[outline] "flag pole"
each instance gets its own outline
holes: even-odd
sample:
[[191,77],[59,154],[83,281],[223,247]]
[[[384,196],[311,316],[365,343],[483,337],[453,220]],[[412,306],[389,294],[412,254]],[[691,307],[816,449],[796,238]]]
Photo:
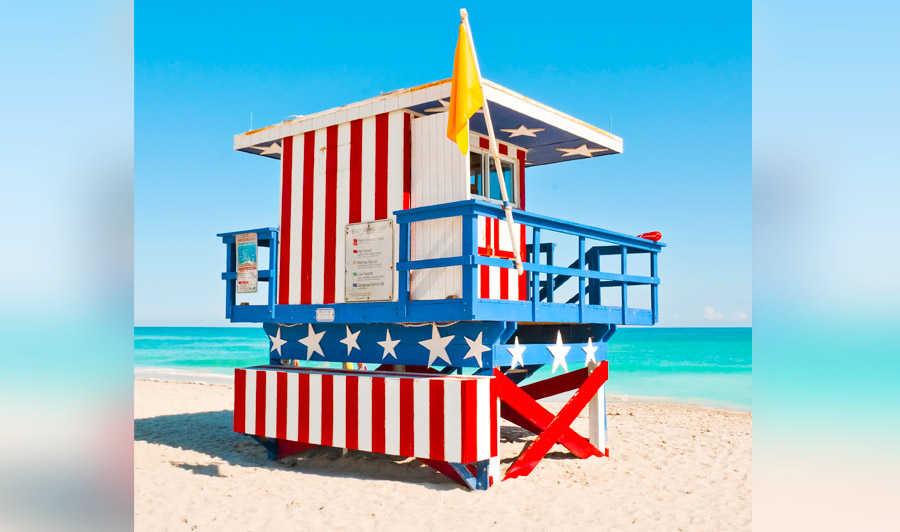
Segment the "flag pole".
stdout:
[[[503,174],[498,145],[494,133],[488,106],[487,98],[483,96],[483,112],[489,137],[491,150],[501,189],[501,197],[510,237],[510,241],[513,248],[515,265],[518,275],[522,275],[524,271],[518,242],[514,230],[511,208],[506,186],[505,178]],[[479,87],[483,95],[485,94],[479,65],[466,9],[462,8],[460,12],[461,19],[466,31],[475,65]]]

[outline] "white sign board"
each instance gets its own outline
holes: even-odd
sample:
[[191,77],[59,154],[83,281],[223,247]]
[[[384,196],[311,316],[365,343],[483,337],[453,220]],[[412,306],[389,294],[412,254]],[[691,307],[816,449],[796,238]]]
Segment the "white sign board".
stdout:
[[345,234],[346,241],[345,274],[345,293],[347,302],[379,301],[390,301],[393,297],[394,260],[393,231],[393,223],[390,219],[381,221],[347,224]]
[[335,317],[335,308],[318,308],[315,313],[316,321],[319,322],[333,322]]
[[258,289],[258,277],[257,258],[258,242],[256,233],[245,233],[235,235],[236,251],[237,275],[236,281],[237,289],[237,293],[256,293]]

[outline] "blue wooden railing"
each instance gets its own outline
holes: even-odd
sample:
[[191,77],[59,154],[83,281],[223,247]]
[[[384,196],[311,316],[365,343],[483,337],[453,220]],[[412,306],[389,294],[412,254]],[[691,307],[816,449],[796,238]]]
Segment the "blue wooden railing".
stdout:
[[[656,256],[665,245],[643,239],[522,211],[513,211],[513,220],[531,230],[531,244],[526,246],[524,268],[528,277],[529,295],[526,301],[480,299],[478,292],[478,268],[482,265],[514,269],[513,260],[478,255],[478,216],[504,220],[502,208],[496,204],[477,199],[398,211],[394,212],[399,228],[398,301],[317,305],[276,305],[277,284],[278,232],[274,227],[218,234],[227,247],[226,268],[221,278],[226,281],[226,318],[234,322],[315,323],[318,319],[317,310],[325,306],[332,312],[334,323],[378,323],[454,321],[542,322],[651,325],[658,322],[657,288],[659,281]],[[237,304],[235,234],[256,232],[259,246],[269,248],[269,268],[258,272],[259,282],[268,282],[267,305]],[[417,222],[459,216],[462,220],[462,252],[460,256],[410,261],[410,225]],[[410,300],[410,272],[449,266],[461,266],[463,271],[462,297],[457,299],[431,300]],[[555,265],[556,244],[541,241],[547,232],[577,237],[578,251],[576,259],[566,266]],[[642,309],[629,307],[628,286],[650,285],[650,309]],[[627,275],[628,255],[649,254],[650,276]],[[621,306],[603,305],[600,288],[617,287],[621,290]],[[577,281],[577,293],[564,302],[555,301],[554,293],[573,278]],[[619,256],[619,272],[603,272],[600,267],[600,256]]]
[[[606,230],[517,210],[513,214],[513,220],[531,229],[531,240],[523,267],[529,276],[530,321],[638,324],[652,325],[658,322],[658,278],[657,255],[666,245]],[[504,220],[504,213],[499,205],[480,200],[468,200],[394,212],[400,227],[400,258],[396,269],[401,272],[460,265],[463,269],[462,299],[472,306],[468,311],[479,319],[503,318],[524,321],[517,302],[479,300],[476,291],[479,265],[514,268],[513,260],[478,255],[478,216]],[[462,220],[462,252],[461,256],[410,261],[410,224],[422,221],[459,216]],[[554,244],[542,243],[542,231],[574,236],[578,239],[578,257],[566,267],[553,264]],[[650,309],[630,309],[628,305],[628,286],[650,285]],[[627,275],[629,254],[650,254],[650,276]],[[565,303],[555,303],[553,293],[572,277],[578,280],[578,293]],[[603,307],[600,296],[602,287],[621,287],[621,307]],[[600,256],[619,255],[620,271],[615,273],[600,271]],[[401,275],[399,295],[401,305],[409,303],[409,275]],[[588,240],[601,243],[586,250]],[[491,307],[499,309],[499,313],[491,311]]]
[[235,235],[249,233],[257,233],[258,247],[269,247],[269,268],[265,270],[258,270],[258,281],[268,283],[267,304],[267,310],[268,318],[274,318],[277,289],[277,279],[276,270],[277,266],[278,230],[274,228],[261,228],[252,230],[216,234],[221,238],[227,249],[226,266],[226,271],[222,273],[222,279],[226,281],[226,319],[231,319],[236,301],[236,252]]

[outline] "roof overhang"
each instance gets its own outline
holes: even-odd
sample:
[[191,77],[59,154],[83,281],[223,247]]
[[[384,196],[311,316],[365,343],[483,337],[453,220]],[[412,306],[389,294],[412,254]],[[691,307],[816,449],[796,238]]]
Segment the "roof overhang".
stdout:
[[[484,95],[487,100],[497,139],[527,149],[526,162],[531,165],[541,165],[619,153],[623,152],[623,142],[621,138],[487,80],[484,80]],[[452,82],[448,79],[408,89],[402,89],[360,102],[300,117],[264,128],[234,135],[234,150],[280,159],[281,139],[326,127],[401,109],[421,115],[429,115],[446,111]],[[484,115],[480,110],[470,121],[470,130],[487,136]]]

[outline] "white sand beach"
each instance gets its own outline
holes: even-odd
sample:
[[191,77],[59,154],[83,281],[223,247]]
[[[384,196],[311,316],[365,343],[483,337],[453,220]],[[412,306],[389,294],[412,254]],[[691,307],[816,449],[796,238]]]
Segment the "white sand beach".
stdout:
[[[232,433],[232,389],[230,385],[135,380],[134,481],[135,531],[240,530],[389,530],[393,532],[453,530],[579,531],[596,530],[751,530],[752,414],[667,404],[611,403],[608,410],[610,457],[579,460],[557,445],[530,476],[496,484],[486,492],[471,492],[414,460],[352,451],[343,456],[340,449],[319,448],[277,461],[268,461],[265,450],[248,436]],[[503,424],[500,449],[504,470],[533,436],[519,427]],[[587,418],[581,416],[572,427],[586,435]],[[562,405],[547,403],[552,411]]]

